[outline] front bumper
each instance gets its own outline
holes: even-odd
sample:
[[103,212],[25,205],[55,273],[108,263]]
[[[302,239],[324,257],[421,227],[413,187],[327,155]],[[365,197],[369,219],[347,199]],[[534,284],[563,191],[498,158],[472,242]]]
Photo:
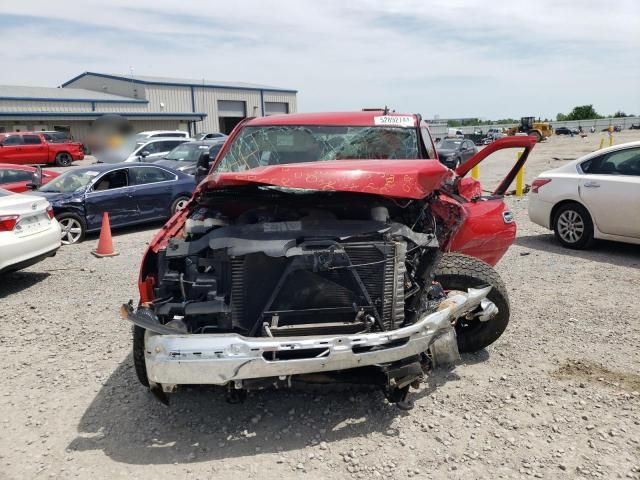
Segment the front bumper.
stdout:
[[[349,335],[271,338],[267,337],[249,338],[234,334],[161,334],[147,330],[145,338],[145,360],[148,377],[151,382],[164,385],[199,384],[211,384],[222,385],[247,379],[274,377],[343,370],[397,361],[428,351],[438,339],[451,337],[454,331],[452,321],[474,310],[487,295],[492,287],[487,287],[480,289],[469,289],[468,293],[454,292],[443,301],[438,311],[423,316],[415,324],[392,331]],[[295,351],[296,359],[277,359]],[[135,313],[129,313],[129,319],[138,324]]]

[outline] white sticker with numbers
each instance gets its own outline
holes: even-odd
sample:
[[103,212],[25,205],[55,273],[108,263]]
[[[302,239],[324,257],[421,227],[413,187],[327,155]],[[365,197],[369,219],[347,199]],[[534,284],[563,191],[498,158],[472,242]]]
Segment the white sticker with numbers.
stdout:
[[374,125],[383,125],[405,127],[415,127],[415,121],[414,117],[410,116],[390,115],[386,115],[384,116],[378,116],[374,117]]

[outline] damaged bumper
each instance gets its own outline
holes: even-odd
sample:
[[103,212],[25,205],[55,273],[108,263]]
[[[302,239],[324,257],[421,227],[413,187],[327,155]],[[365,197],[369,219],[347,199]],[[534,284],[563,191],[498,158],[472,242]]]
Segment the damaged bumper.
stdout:
[[152,331],[136,312],[129,310],[128,319],[147,329],[145,340],[145,358],[148,377],[150,381],[164,386],[188,384],[215,384],[220,385],[250,379],[335,371],[393,362],[431,350],[436,365],[440,358],[446,361],[457,355],[457,350],[452,322],[477,308],[490,291],[491,287],[471,289],[467,292],[454,292],[442,302],[439,310],[421,317],[415,324],[392,331],[361,334],[300,337],[267,337],[251,338],[233,334],[186,334]]

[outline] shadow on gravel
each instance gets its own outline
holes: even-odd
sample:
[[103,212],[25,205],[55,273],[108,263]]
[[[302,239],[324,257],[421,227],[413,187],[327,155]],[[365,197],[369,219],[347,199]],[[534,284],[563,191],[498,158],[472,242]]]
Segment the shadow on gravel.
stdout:
[[[78,451],[100,450],[115,461],[130,464],[164,464],[197,462],[267,453],[292,451],[324,441],[327,445],[319,448],[331,448],[331,443],[346,438],[358,438],[373,431],[394,437],[399,433],[392,425],[395,417],[406,414],[394,405],[388,404],[380,391],[363,392],[349,391],[337,393],[322,392],[312,393],[296,390],[269,390],[250,393],[244,404],[234,405],[226,403],[223,389],[203,386],[183,389],[170,397],[172,404],[169,408],[162,405],[145,389],[136,382],[130,354],[108,379],[83,415],[78,426],[78,437],[71,442],[67,449]],[[421,398],[423,390],[435,388],[435,379],[433,386],[423,386],[421,390],[412,394],[412,400]]]
[[553,234],[543,234],[541,235],[534,235],[517,237],[514,243],[522,247],[545,252],[580,258],[597,262],[606,263],[613,265],[635,268],[640,268],[640,249],[638,245],[628,244],[598,240],[590,250],[574,250],[563,247],[558,243]]
[[[155,234],[166,222],[165,220],[160,220],[160,221],[124,227],[112,227],[112,236],[115,237],[135,233],[149,231],[149,242]],[[98,240],[100,232],[96,231],[87,234],[84,241]]]
[[13,294],[28,288],[46,279],[50,274],[46,272],[29,272],[19,271],[7,274],[0,279],[0,298]]

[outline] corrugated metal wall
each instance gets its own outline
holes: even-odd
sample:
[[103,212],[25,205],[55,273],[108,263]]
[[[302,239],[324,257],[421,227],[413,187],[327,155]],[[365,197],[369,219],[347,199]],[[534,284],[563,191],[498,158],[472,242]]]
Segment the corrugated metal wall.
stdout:
[[148,111],[148,105],[143,103],[96,103],[95,108],[95,112],[106,112],[110,113],[112,112],[116,113],[123,112],[140,112],[142,113]]
[[146,99],[145,85],[134,83],[130,81],[106,78],[90,75],[86,75],[65,86],[65,88],[80,88],[117,95],[140,99]]
[[264,102],[285,102],[289,104],[289,113],[297,113],[297,98],[295,93],[277,92],[269,92],[265,91],[264,96]]
[[0,112],[40,112],[44,111],[51,112],[91,112],[91,102],[63,102],[53,101],[55,102],[37,101],[9,100],[0,100]]
[[146,88],[147,99],[149,102],[147,110],[154,112],[192,112],[191,92],[189,87],[149,85]]

